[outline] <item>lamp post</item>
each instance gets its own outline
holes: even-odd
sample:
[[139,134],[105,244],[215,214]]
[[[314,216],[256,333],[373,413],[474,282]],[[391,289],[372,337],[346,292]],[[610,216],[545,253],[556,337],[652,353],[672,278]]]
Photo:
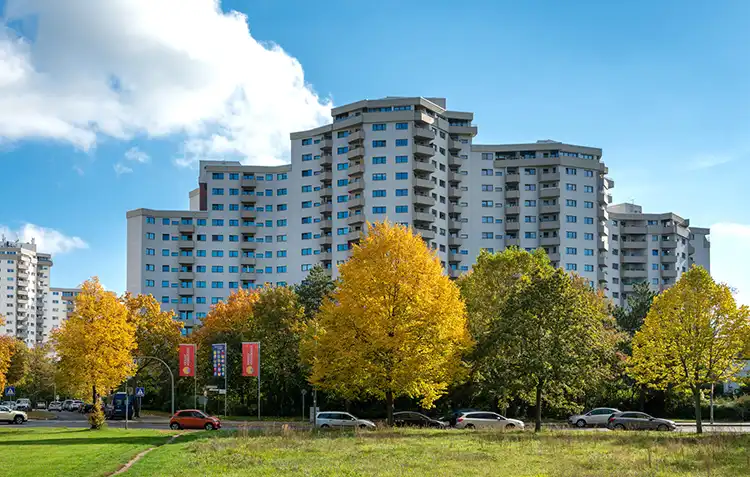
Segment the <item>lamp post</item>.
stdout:
[[161,359],[157,357],[151,356],[142,356],[135,359],[140,360],[148,358],[149,359],[153,359],[162,363],[166,367],[169,372],[171,380],[171,412],[173,416],[175,412],[175,392],[174,379],[174,375],[171,369],[167,363]]

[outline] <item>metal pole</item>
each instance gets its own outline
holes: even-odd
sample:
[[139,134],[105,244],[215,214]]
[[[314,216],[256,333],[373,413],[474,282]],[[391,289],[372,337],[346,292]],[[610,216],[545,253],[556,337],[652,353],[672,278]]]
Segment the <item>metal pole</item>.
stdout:
[[302,397],[302,419],[304,423],[305,415],[305,391],[303,388]]
[[128,386],[129,378],[130,377],[126,378],[126,387],[125,391],[126,395],[125,404],[125,428],[127,431],[128,427],[128,417],[129,411],[128,413],[129,403],[129,397]]
[[171,406],[172,416],[175,412],[175,394],[174,375],[171,369],[167,363],[161,359],[157,357],[151,356],[142,356],[135,359],[143,359],[147,358],[156,360],[163,364],[167,369],[169,371],[171,380]]
[[710,405],[710,422],[712,426],[714,423],[714,383],[711,384]]
[[195,409],[198,409],[197,404],[197,373],[195,373],[194,376],[194,403]]
[[315,428],[317,424],[317,388],[314,388],[313,393],[313,427]]
[[261,345],[259,341],[258,344],[258,368],[257,389],[258,411],[258,421],[262,420],[261,419],[261,410],[260,389],[260,378],[261,374],[260,359],[260,349]]
[[225,370],[224,368],[225,378],[225,413],[224,415],[226,419],[227,413],[228,388],[228,350],[227,345],[228,344],[224,343],[225,349],[224,347],[225,353]]

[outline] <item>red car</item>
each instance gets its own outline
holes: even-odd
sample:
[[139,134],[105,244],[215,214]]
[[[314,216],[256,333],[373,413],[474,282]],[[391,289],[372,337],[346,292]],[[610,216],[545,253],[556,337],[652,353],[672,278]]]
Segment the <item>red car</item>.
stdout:
[[176,412],[174,416],[170,419],[170,428],[174,430],[187,429],[196,429],[215,430],[221,428],[221,421],[215,417],[206,415],[203,411],[192,409],[194,410],[181,410]]

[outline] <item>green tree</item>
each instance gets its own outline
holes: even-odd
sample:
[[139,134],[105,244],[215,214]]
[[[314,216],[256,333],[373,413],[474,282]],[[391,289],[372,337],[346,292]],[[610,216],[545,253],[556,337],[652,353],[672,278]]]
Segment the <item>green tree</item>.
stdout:
[[13,343],[14,350],[10,361],[10,365],[7,374],[7,379],[8,383],[17,386],[24,386],[29,370],[29,365],[30,351],[26,344],[21,340],[16,339]]
[[419,397],[424,407],[431,407],[435,401],[462,372],[462,354],[472,345],[467,328],[465,307],[457,287],[444,273],[438,258],[410,228],[386,223],[369,224],[367,234],[353,250],[351,258],[338,268],[341,277],[339,286],[329,299],[325,300],[313,326],[314,330],[303,342],[303,354],[312,364],[311,384],[347,399],[366,397],[385,398],[389,425],[393,425],[393,402],[399,396]]
[[310,271],[305,279],[293,288],[298,296],[299,303],[303,306],[306,317],[311,318],[316,315],[324,299],[332,293],[336,287],[335,283],[331,278],[329,272],[319,265],[315,265]]
[[619,338],[613,321],[607,312],[608,305],[603,295],[591,289],[583,279],[553,268],[543,252],[528,253],[514,248],[496,254],[480,254],[473,271],[462,282],[475,336],[478,342],[475,365],[482,379],[483,386],[489,388],[500,398],[516,397],[536,406],[535,430],[540,430],[543,403],[559,408],[573,407],[573,399],[580,399],[586,391],[612,375],[616,360],[615,347]]
[[55,384],[56,364],[51,353],[51,347],[47,344],[40,344],[29,350],[27,378],[25,382],[24,387],[28,394],[36,400],[37,398],[50,397],[54,400]]
[[654,299],[658,294],[653,292],[647,282],[639,282],[633,286],[633,292],[628,295],[627,302],[627,307],[617,307],[614,314],[618,326],[622,331],[626,332],[632,337],[641,327],[650,309]]
[[633,342],[633,353],[629,368],[631,375],[640,383],[659,389],[665,389],[670,386],[690,390],[693,394],[697,432],[702,433],[701,410],[701,387],[731,378],[742,366],[741,358],[750,337],[750,310],[745,306],[738,307],[729,287],[715,282],[704,268],[693,266],[676,284],[656,297],[641,329],[635,335]]

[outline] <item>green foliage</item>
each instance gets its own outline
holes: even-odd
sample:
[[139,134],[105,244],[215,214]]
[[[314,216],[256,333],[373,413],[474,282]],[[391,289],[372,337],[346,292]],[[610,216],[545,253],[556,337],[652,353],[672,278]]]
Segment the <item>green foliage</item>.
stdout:
[[101,404],[101,400],[97,399],[94,404],[94,409],[88,415],[88,420],[91,430],[101,430],[106,426],[105,417]]
[[30,350],[22,340],[13,340],[14,351],[11,357],[6,379],[8,383],[18,386],[24,386],[29,370]]
[[320,265],[315,265],[309,272],[306,278],[293,288],[298,297],[298,301],[303,308],[306,317],[311,318],[316,315],[324,299],[334,291],[336,286],[335,282],[331,279],[330,274]]
[[618,326],[622,331],[626,332],[632,337],[641,327],[650,309],[654,299],[658,295],[651,290],[649,284],[645,282],[639,282],[633,286],[633,292],[628,295],[627,304],[626,308],[617,307],[614,314]]

